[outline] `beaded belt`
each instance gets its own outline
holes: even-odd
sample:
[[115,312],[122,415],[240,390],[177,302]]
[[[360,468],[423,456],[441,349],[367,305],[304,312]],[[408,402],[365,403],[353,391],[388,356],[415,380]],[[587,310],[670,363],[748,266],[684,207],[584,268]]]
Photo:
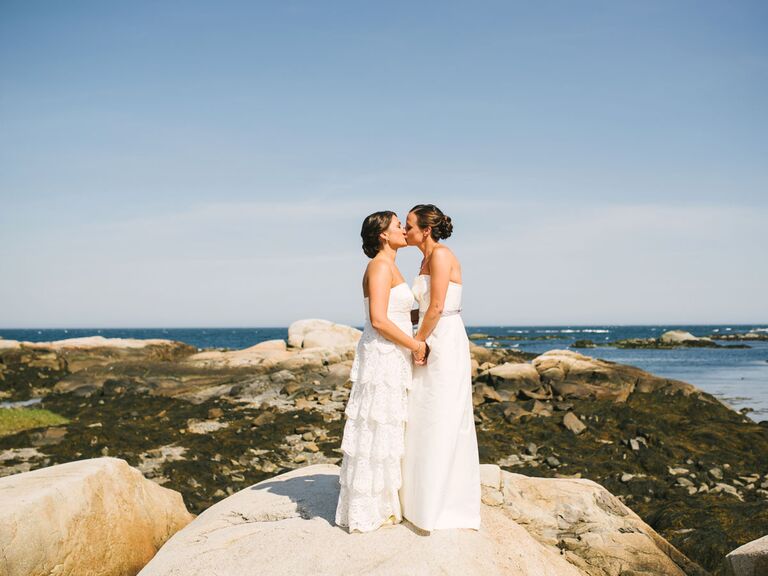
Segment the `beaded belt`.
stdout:
[[[445,311],[441,314],[441,317],[451,316],[455,315],[460,314],[461,310],[462,309],[455,309],[457,310]],[[424,316],[425,312],[420,311],[419,314],[420,318]]]

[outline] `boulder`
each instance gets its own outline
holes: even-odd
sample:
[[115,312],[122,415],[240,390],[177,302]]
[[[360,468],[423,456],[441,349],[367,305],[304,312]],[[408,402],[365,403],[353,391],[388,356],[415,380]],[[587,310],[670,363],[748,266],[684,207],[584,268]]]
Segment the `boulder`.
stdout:
[[597,483],[584,479],[557,479],[529,477],[503,470],[502,475],[503,509],[507,515],[544,546],[561,549],[566,560],[583,574],[591,576],[605,576],[623,574],[663,574],[667,576],[704,576],[708,573],[676,549],[613,495]]
[[631,393],[637,391],[645,393],[659,391],[670,394],[681,393],[687,395],[701,392],[694,386],[684,382],[657,377],[638,368],[597,359],[569,350],[551,350],[533,359],[532,364],[539,374],[542,383],[551,387],[552,391],[560,396],[582,399],[611,400],[618,402],[625,402]]
[[500,393],[505,400],[512,399],[520,390],[527,390],[532,391],[541,388],[541,381],[538,372],[530,363],[522,362],[504,362],[504,363],[490,368],[480,374],[480,377],[487,377],[489,380]]
[[261,342],[252,347],[253,349],[264,350],[278,350],[285,351],[287,348],[287,344],[285,340],[279,339],[275,339]]
[[175,535],[141,572],[139,576],[232,576],[251,573],[255,565],[263,576],[291,574],[335,575],[340,574],[396,575],[472,575],[505,574],[521,576],[605,576],[617,574],[705,575],[704,571],[668,543],[604,488],[588,480],[530,478],[500,470],[496,465],[481,465],[482,502],[481,509],[482,529],[436,530],[427,537],[407,521],[364,534],[351,534],[333,524],[339,489],[337,465],[317,465],[298,469],[247,488],[209,508],[184,529]]
[[363,534],[350,535],[345,529],[335,526],[334,519],[339,490],[337,465],[314,465],[283,474],[243,490],[209,508],[185,529],[176,534],[141,572],[139,576],[237,576],[254,573],[254,566],[261,576],[311,574],[315,576],[350,574],[393,576],[440,574],[462,576],[497,574],[541,576],[578,576],[583,574],[561,557],[556,547],[543,545],[507,517],[500,506],[482,506],[483,528],[479,531],[467,529],[435,531],[428,537],[407,522]]
[[685,342],[701,340],[701,339],[686,331],[680,330],[673,330],[665,332],[661,335],[660,340],[662,343],[671,344],[680,344]]
[[760,576],[768,574],[768,535],[761,538],[757,539],[745,544],[726,555],[725,562],[725,573],[729,576]]
[[111,458],[97,458],[66,463],[10,476],[0,479],[0,556],[4,559],[0,568],[5,576],[40,576],[52,574],[87,574],[91,576],[133,575],[146,564],[169,537],[192,520],[179,493],[162,487],[143,477],[141,473],[122,460]]
[[327,320],[317,319],[306,319],[294,322],[289,326],[288,335],[288,344],[293,348],[334,348],[338,347],[347,348],[354,348],[363,332],[355,328],[341,324],[337,324]]

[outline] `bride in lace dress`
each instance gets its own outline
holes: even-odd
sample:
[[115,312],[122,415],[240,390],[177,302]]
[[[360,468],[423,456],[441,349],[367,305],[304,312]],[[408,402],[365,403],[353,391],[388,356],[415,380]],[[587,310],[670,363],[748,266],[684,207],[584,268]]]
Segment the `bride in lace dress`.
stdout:
[[404,231],[398,218],[392,211],[373,213],[365,219],[361,231],[364,252],[371,260],[363,277],[363,288],[366,322],[357,348],[350,375],[352,387],[345,412],[346,418],[342,442],[343,458],[340,473],[340,492],[336,513],[336,524],[361,532],[371,531],[386,523],[396,523],[403,520],[398,492],[401,486],[401,462],[404,452],[404,434],[407,415],[407,392],[412,376],[412,355],[419,363],[425,359],[427,344],[413,338],[410,312],[414,302],[411,290],[395,264],[396,250],[407,245]]

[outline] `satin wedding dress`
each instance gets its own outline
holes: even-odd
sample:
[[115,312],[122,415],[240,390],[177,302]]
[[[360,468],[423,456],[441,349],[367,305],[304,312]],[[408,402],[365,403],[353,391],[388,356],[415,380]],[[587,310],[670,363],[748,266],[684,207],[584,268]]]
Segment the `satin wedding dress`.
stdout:
[[[345,411],[346,419],[341,447],[343,454],[340,476],[341,489],[336,512],[336,524],[362,532],[374,530],[385,523],[402,521],[402,515],[398,491],[402,481],[401,469],[404,450],[404,431],[407,414],[407,391],[412,379],[412,359],[410,350],[384,338],[370,323],[369,300],[365,297],[365,326],[357,347],[350,375],[352,387]],[[390,290],[387,317],[407,334],[412,334],[410,314],[414,301],[410,287],[404,281]]]
[[[471,361],[466,331],[460,313],[463,286],[450,281],[447,291],[443,313],[431,335],[427,339],[430,351],[426,366],[413,366],[413,379],[408,394],[408,411],[405,438],[405,454],[403,460],[403,480],[400,492],[403,516],[421,529],[429,531],[436,529],[467,528],[480,529],[480,501],[481,503],[479,461],[472,402]],[[413,286],[413,293],[419,304],[420,322],[429,305],[431,276],[419,274]]]

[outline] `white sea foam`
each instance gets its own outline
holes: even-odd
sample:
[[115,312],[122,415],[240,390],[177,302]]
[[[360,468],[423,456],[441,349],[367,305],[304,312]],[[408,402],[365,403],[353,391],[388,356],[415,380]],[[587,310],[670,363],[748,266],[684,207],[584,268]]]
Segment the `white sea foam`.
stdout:
[[751,332],[768,332],[768,328],[755,328],[751,330],[749,331]]

